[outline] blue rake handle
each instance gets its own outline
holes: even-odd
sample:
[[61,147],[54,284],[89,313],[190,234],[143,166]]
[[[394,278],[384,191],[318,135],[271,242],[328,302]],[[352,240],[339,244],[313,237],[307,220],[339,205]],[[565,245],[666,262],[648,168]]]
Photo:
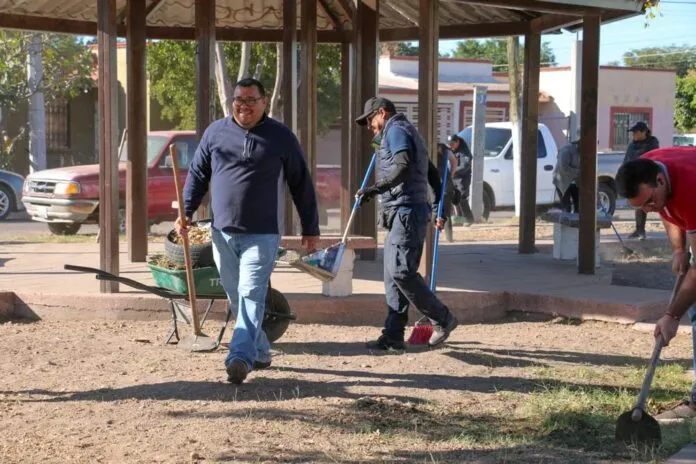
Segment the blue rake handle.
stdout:
[[[355,215],[360,206],[360,201],[362,196],[355,199],[352,209],[351,214],[347,223],[341,242],[346,244],[347,237],[350,230],[351,225]],[[376,153],[373,153],[371,160],[364,177],[360,188],[361,190],[366,188],[376,163]]]
[[[433,250],[433,258],[432,267],[430,275],[430,289],[434,294],[436,291],[436,278],[439,253],[439,245],[440,229],[436,228],[435,232]],[[442,217],[446,190],[446,182],[448,178],[450,166],[449,165],[449,160],[447,160],[445,164],[442,181],[440,201],[438,205],[437,214],[437,218]]]

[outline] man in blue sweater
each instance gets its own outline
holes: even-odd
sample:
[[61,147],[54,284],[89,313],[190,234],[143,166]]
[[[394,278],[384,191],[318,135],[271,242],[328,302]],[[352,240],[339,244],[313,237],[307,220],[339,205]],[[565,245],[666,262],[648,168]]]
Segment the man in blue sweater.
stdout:
[[[439,202],[441,181],[437,168],[430,162],[424,141],[415,128],[402,113],[397,113],[393,102],[387,99],[372,97],[365,103],[364,112],[355,122],[366,127],[381,141],[377,153],[380,168],[377,184],[356,192],[362,203],[377,195],[381,195],[381,224],[388,232],[384,241],[384,282],[388,314],[382,334],[378,339],[367,344],[368,348],[376,350],[405,350],[404,333],[408,318],[409,302],[433,322],[433,333],[428,343],[432,347],[439,345],[445,341],[458,324],[457,319],[429,288],[418,270],[432,207],[428,195],[429,184],[435,193],[435,205]],[[437,227],[441,229],[445,218],[437,218]]]
[[316,195],[303,152],[296,137],[288,127],[266,115],[265,110],[268,102],[263,85],[257,79],[245,78],[235,84],[231,116],[214,122],[205,131],[190,166],[184,189],[186,219],[184,223],[177,219],[176,228],[184,234],[192,216],[210,187],[213,220],[212,233],[214,257],[223,286],[231,304],[237,305],[236,325],[225,362],[229,382],[241,384],[251,370],[267,368],[271,365],[270,344],[262,328],[267,289],[280,241],[278,214],[278,182],[282,171],[301,219],[303,246],[308,250],[315,250],[319,236],[318,213]]

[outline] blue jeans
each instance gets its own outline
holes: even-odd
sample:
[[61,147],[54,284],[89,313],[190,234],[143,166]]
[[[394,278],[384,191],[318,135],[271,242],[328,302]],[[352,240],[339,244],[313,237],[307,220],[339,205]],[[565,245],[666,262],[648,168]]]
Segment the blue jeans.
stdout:
[[430,220],[431,210],[427,204],[413,207],[399,207],[384,241],[384,274],[385,294],[388,312],[383,333],[392,340],[403,341],[405,329],[408,319],[409,303],[413,304],[418,310],[433,321],[445,326],[450,318],[450,312],[437,298],[428,286],[418,271],[427,229]]
[[262,327],[265,308],[265,301],[271,273],[273,269],[281,237],[275,234],[230,234],[214,229],[212,235],[214,260],[219,271],[222,285],[229,299],[229,304],[236,308],[236,322],[225,365],[227,366],[234,360],[241,360],[245,362],[249,371],[253,370],[253,361],[267,362],[271,359],[270,344]]

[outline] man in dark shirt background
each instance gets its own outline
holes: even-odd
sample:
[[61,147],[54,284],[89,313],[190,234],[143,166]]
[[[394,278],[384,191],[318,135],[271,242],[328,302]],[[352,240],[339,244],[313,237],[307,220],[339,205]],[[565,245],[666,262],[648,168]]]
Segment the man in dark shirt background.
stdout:
[[457,160],[457,167],[453,172],[452,176],[455,190],[457,191],[456,204],[459,208],[468,226],[474,223],[474,216],[469,204],[469,200],[472,174],[472,161],[473,157],[465,140],[455,134],[448,137],[449,146],[454,153]]
[[[645,122],[639,121],[632,126],[629,130],[632,134],[632,139],[627,148],[623,163],[635,160],[639,158],[644,154],[652,150],[659,148],[659,140],[651,134],[651,131]],[[645,229],[647,217],[647,213],[639,208],[635,210],[635,216],[636,228],[629,238],[638,238],[643,241],[646,237],[646,233]]]
[[315,250],[319,235],[317,200],[303,152],[296,137],[288,127],[266,115],[265,110],[268,102],[263,85],[255,79],[245,78],[235,84],[231,116],[214,122],[205,131],[190,166],[184,189],[186,221],[177,220],[176,229],[185,234],[187,226],[209,188],[211,192],[213,253],[222,283],[230,303],[237,307],[236,325],[225,362],[229,382],[241,384],[252,369],[262,369],[271,365],[270,344],[262,328],[268,284],[280,242],[278,219],[278,180],[283,171],[299,215],[302,228],[302,244],[308,250]]
[[[377,195],[381,195],[381,224],[388,232],[384,241],[384,274],[385,292],[388,314],[382,334],[378,339],[367,344],[368,348],[376,350],[405,350],[404,335],[408,317],[409,302],[433,322],[433,333],[428,343],[432,347],[444,342],[459,322],[445,305],[432,292],[418,271],[427,229],[433,208],[428,195],[428,185],[432,187],[435,194],[435,206],[439,202],[441,182],[437,168],[429,161],[427,149],[421,136],[403,114],[397,113],[394,104],[389,99],[371,97],[365,104],[364,112],[355,122],[366,127],[381,141],[377,151],[379,170],[376,184],[356,192],[364,202]],[[437,227],[442,228],[445,218],[437,218]]]

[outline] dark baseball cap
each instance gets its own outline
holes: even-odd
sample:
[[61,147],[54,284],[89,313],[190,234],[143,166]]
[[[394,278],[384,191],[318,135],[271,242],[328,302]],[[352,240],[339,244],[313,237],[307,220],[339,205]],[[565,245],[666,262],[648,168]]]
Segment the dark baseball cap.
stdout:
[[640,121],[636,123],[627,131],[629,132],[633,132],[637,131],[648,132],[649,130],[648,126],[645,122],[641,121]]
[[449,136],[448,137],[447,139],[448,143],[451,143],[456,141],[461,142],[462,140],[460,136],[456,134],[454,134]]
[[396,113],[396,109],[394,103],[388,99],[375,97],[372,97],[366,101],[364,107],[364,111],[362,115],[356,118],[355,122],[359,125],[363,126],[367,125],[367,119],[379,109],[383,108],[392,113]]

